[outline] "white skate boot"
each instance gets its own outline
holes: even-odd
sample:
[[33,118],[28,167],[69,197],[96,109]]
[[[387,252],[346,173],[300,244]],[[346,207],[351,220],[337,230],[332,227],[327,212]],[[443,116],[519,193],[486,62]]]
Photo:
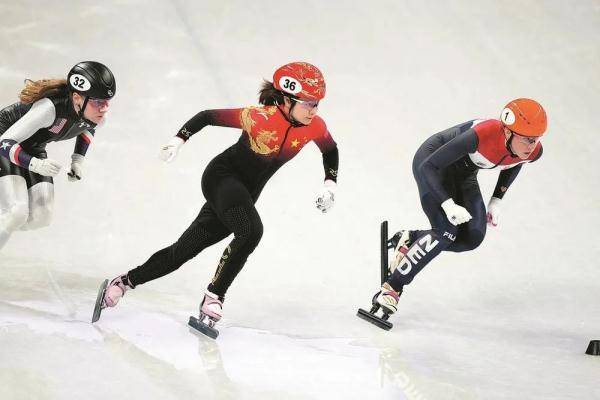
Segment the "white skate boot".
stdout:
[[[393,289],[387,282],[384,282],[378,292],[372,297],[372,306],[369,312],[363,309],[358,310],[357,316],[385,330],[389,330],[394,326],[388,320],[390,315],[397,311],[397,307],[400,296],[402,292],[402,289],[398,292]],[[381,316],[376,315],[381,310]]]
[[384,314],[388,315],[388,316],[396,312],[398,303],[402,290],[400,292],[396,292],[386,281],[382,286],[379,293],[374,296],[373,303],[378,304],[382,309]]
[[191,315],[188,325],[202,333],[214,339],[216,339],[219,333],[214,327],[217,322],[222,318],[222,312],[223,304],[218,295],[206,290],[204,297],[200,305],[199,317],[197,318]]

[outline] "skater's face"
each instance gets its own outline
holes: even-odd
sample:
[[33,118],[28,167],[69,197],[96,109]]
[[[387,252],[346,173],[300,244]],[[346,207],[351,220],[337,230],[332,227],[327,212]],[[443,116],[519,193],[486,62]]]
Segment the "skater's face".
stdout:
[[[109,100],[101,99],[89,98],[86,106],[84,112],[84,117],[90,121],[98,125],[104,122],[105,116],[108,111],[109,107]],[[85,98],[77,93],[73,93],[73,101],[74,107],[76,112],[79,112],[83,106]]]
[[504,128],[505,130],[506,139],[509,140],[512,134],[512,139],[510,142],[510,146],[513,153],[517,155],[521,159],[527,159],[535,149],[541,137],[532,137],[522,136],[515,133],[511,131],[507,128]]
[[[284,101],[284,110],[289,114],[291,108],[291,117],[297,121],[304,125],[309,125],[318,112],[318,101],[311,101],[291,100],[285,96]],[[292,107],[292,102],[294,102],[296,106]]]

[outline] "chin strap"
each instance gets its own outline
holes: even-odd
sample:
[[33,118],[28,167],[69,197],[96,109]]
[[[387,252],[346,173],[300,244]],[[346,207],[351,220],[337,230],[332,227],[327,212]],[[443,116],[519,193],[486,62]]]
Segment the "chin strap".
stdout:
[[[89,127],[94,129],[97,125],[93,122],[84,117],[84,112],[88,102],[89,98],[88,96],[84,96],[84,101],[80,110],[76,112],[76,114],[79,118],[82,121],[91,126]],[[72,98],[73,97],[69,96],[69,100],[72,104]],[[73,107],[74,109],[74,104]]]
[[295,105],[296,105],[296,101],[293,98],[289,97],[291,104],[289,111],[287,115],[286,114],[281,108],[279,104],[277,104],[278,109],[281,111],[284,116],[293,127],[300,127],[305,126],[305,125],[295,119],[292,115],[292,111]]

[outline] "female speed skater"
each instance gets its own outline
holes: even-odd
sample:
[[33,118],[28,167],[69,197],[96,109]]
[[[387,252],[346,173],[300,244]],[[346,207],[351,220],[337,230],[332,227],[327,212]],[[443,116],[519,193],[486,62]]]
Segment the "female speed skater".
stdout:
[[202,176],[201,187],[206,200],[197,217],[175,243],[155,253],[143,264],[113,279],[99,293],[93,321],[99,319],[101,309],[115,306],[126,291],[172,272],[206,248],[233,234],[233,239],[223,253],[212,281],[208,286],[200,305],[200,320],[211,329],[222,318],[222,307],[226,292],[259,242],[263,233],[263,226],[255,204],[264,186],[277,170],[296,155],[309,141],[314,141],[322,153],[325,174],[324,187],[317,200],[317,208],[326,213],[333,205],[338,166],[338,149],[323,120],[317,115],[319,103],[324,97],[326,88],[324,79],[318,68],[306,62],[292,62],[275,70],[272,83],[265,81],[260,91],[259,102],[262,106],[236,109],[203,110],[186,122],[176,135],[161,151],[161,158],[168,163],[175,157],[181,147],[194,134],[209,125],[242,129],[242,134],[236,143],[214,158],[208,165]]
[[66,79],[44,79],[35,81],[27,80],[19,96],[20,101],[0,110],[0,249],[4,246],[14,231],[34,229],[48,226],[51,220],[54,196],[53,177],[59,173],[61,166],[58,162],[47,157],[46,143],[76,138],[74,151],[71,157],[71,167],[68,176],[69,181],[77,181],[81,179],[84,158],[98,125],[103,122],[109,107],[109,101],[115,95],[116,85],[112,72],[103,64],[93,61],[85,61],[77,64],[70,70]]
[[[473,250],[481,244],[486,232],[486,223],[493,227],[497,226],[502,198],[525,164],[538,160],[543,155],[540,140],[547,128],[547,118],[543,107],[533,99],[519,98],[508,103],[501,113],[500,119],[475,120],[460,124],[431,136],[418,149],[413,160],[412,168],[419,192],[422,207],[431,224],[431,230],[401,230],[390,239],[395,249],[393,258],[390,263],[388,279],[373,298],[373,308],[369,316],[360,310],[358,315],[382,328],[390,314],[397,312],[397,305],[403,290],[425,266],[443,251],[460,252]],[[495,189],[486,209],[477,180],[477,174],[480,169],[501,169]],[[380,307],[383,313],[383,319],[373,315]]]

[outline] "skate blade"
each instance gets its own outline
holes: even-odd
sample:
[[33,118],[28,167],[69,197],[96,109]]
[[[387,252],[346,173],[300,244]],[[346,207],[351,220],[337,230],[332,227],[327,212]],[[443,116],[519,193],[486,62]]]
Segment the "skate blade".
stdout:
[[101,315],[102,309],[103,309],[102,304],[104,296],[104,294],[109,282],[106,278],[101,285],[98,292],[96,301],[91,322],[94,323],[98,321]]
[[373,324],[378,327],[385,330],[390,330],[393,326],[393,324],[363,309],[358,309],[357,316],[362,319]]
[[213,339],[217,338],[219,334],[219,331],[207,325],[202,322],[197,318],[191,315],[189,320],[188,325],[201,333]]

